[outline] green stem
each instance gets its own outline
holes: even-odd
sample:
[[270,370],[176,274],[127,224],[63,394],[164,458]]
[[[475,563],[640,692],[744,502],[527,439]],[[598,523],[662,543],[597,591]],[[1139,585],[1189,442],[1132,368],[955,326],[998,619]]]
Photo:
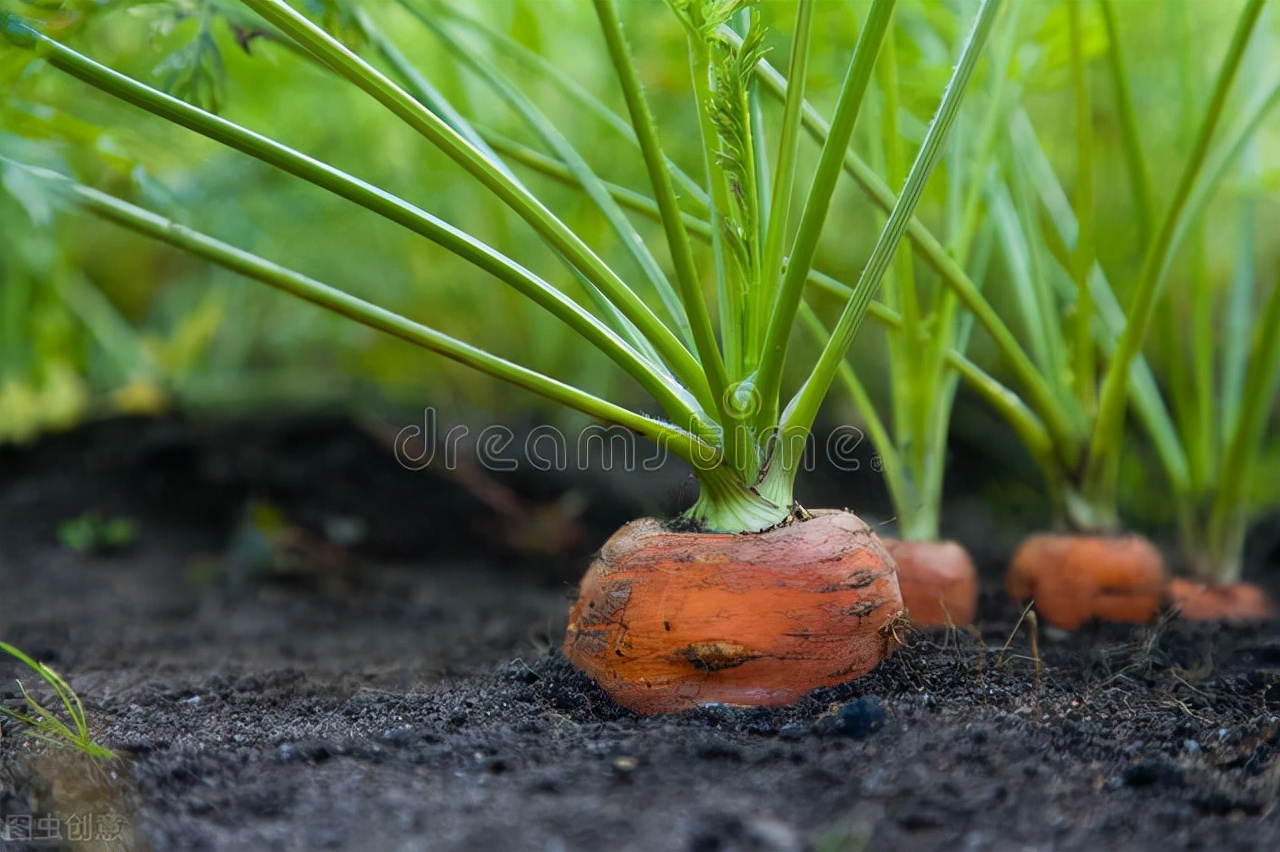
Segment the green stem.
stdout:
[[1240,579],[1241,559],[1244,531],[1247,525],[1249,488],[1256,475],[1256,463],[1268,420],[1273,409],[1280,380],[1280,280],[1273,286],[1256,328],[1256,338],[1245,381],[1236,428],[1229,438],[1219,478],[1219,486],[1210,511],[1207,541],[1216,581],[1236,582]]
[[[806,79],[810,53],[813,0],[799,0],[789,62],[788,77],[793,83],[784,100],[781,132],[774,172],[773,186],[761,266],[761,303],[755,306],[754,314],[761,318],[775,297],[782,268],[783,245],[787,235],[794,192]],[[752,346],[758,350],[764,347],[767,326],[760,322],[760,335],[752,340]]]
[[690,321],[697,354],[705,371],[705,382],[712,397],[710,409],[717,413],[724,432],[724,443],[728,463],[740,471],[754,466],[754,452],[748,460],[728,394],[728,380],[700,284],[689,238],[683,222],[671,175],[657,135],[656,126],[646,98],[613,0],[595,0],[594,5],[619,83],[622,89],[662,216],[662,221],[675,268],[680,297]]
[[[781,380],[789,338],[818,242],[838,180],[846,152],[875,62],[892,17],[894,0],[875,0],[860,34],[842,87],[828,135],[823,145],[816,171],[768,323],[757,381],[761,403],[758,424],[770,426],[778,422],[778,404],[781,393]],[[879,285],[878,274],[869,290]]]
[[[1043,423],[1018,395],[982,369],[959,351],[949,348],[944,351],[945,364],[959,375],[1014,431],[1045,477],[1048,492],[1053,498],[1061,494],[1066,480],[1064,470],[1058,459],[1053,439]],[[903,325],[902,317],[881,303],[871,302],[866,315],[892,332],[901,332]],[[852,288],[821,273],[815,273],[811,281],[814,286],[848,300],[853,292]]]
[[[583,190],[582,181],[560,160],[542,153],[485,128],[477,128],[481,135],[496,152],[507,160],[520,164],[562,183]],[[603,182],[603,186],[620,206],[643,216],[647,219],[660,224],[662,213],[656,201],[642,193],[608,182]],[[711,235],[710,223],[687,212],[682,212],[681,217],[686,229],[692,236],[709,242]]]
[[[1055,444],[1063,448],[1079,447],[1086,426],[1078,411],[1065,409],[1016,338],[978,288],[941,243],[922,222],[912,217],[905,233],[919,256],[941,279],[986,330],[1022,388],[1029,403],[1053,435]],[[885,213],[892,211],[898,202],[897,196],[859,156],[849,150],[842,167],[870,200]],[[790,87],[782,75],[763,59],[757,66],[757,73],[766,90],[780,100],[784,100]],[[829,137],[830,126],[813,107],[806,102],[803,113],[803,125],[812,138],[821,144]],[[1072,460],[1064,459],[1065,467],[1075,467]]]
[[[1020,275],[1015,276],[1015,288],[1027,322],[1027,335],[1043,376],[1055,377],[1054,389],[1068,406],[1076,402],[1070,377],[1071,357],[1065,333],[1067,329],[1058,287],[1052,277],[1058,272],[1051,260],[1047,241],[1040,236],[1043,230],[1038,214],[1033,178],[1027,167],[1027,157],[1015,147],[1011,151],[1008,181],[996,181],[991,188],[992,207],[1001,206],[1004,214],[1000,217],[1008,226],[1007,242],[1018,247]],[[1069,277],[1072,264],[1069,259],[1064,267]]]
[[[759,348],[764,333],[765,309],[773,295],[773,282],[762,266],[764,246],[767,235],[769,207],[772,198],[765,138],[765,123],[759,88],[751,76],[738,95],[747,141],[744,147],[742,170],[745,186],[737,211],[746,242],[744,257],[748,266],[743,271],[742,315],[739,368],[735,376],[739,381],[750,379],[758,368]],[[765,31],[757,12],[745,7],[734,16],[737,34],[745,37],[754,25],[761,34]]]
[[[1223,310],[1221,354],[1221,402],[1215,413],[1217,420],[1216,428],[1224,443],[1237,427],[1244,385],[1250,361],[1250,333],[1254,327],[1256,283],[1259,271],[1256,228],[1260,199],[1253,195],[1247,195],[1239,202],[1239,212],[1237,260]],[[1260,146],[1256,138],[1248,148],[1239,174],[1244,181],[1258,181],[1262,170],[1259,152]]]
[[[500,164],[493,150],[467,119],[428,81],[376,24],[366,9],[356,8],[355,15],[362,34],[402,80],[417,100],[437,114],[452,128],[477,149]],[[321,67],[327,67],[317,59]],[[410,8],[411,13],[417,11]]]
[[1219,342],[1215,326],[1214,284],[1209,266],[1206,226],[1201,220],[1194,229],[1186,264],[1189,281],[1191,317],[1189,326],[1182,329],[1182,336],[1189,337],[1191,349],[1189,355],[1192,427],[1183,433],[1194,477],[1205,483],[1212,480],[1219,465],[1218,453],[1220,448],[1215,416],[1217,405],[1215,381],[1217,346]]
[[[924,337],[920,323],[920,311],[916,291],[911,249],[909,244],[898,246],[893,273],[886,276],[882,289],[885,304],[900,312],[903,318],[903,333],[887,335],[890,375],[892,418],[897,444],[916,456],[925,448],[913,438],[920,437],[918,414],[926,408],[919,403],[919,385],[914,379],[924,379],[921,373],[922,344]],[[898,117],[901,108],[895,39],[891,34],[885,41],[879,67],[883,104],[880,138],[884,159],[886,179],[893,185],[902,185],[906,178],[907,168]]]
[[[1187,454],[1193,493],[1202,494],[1212,491],[1217,475],[1216,456],[1218,445],[1211,418],[1215,353],[1212,337],[1214,320],[1205,242],[1206,232],[1202,222],[1189,222],[1190,210],[1181,219],[1187,226],[1181,230],[1191,237],[1183,251],[1177,234],[1171,243],[1170,254],[1181,254],[1179,265],[1186,283],[1181,289],[1182,299],[1172,295],[1156,300],[1169,308],[1153,317],[1153,335],[1163,332],[1166,355],[1164,359],[1164,379],[1169,388],[1169,398]],[[1178,63],[1180,136],[1194,139],[1201,114],[1200,105],[1203,99],[1201,80],[1187,63]],[[1177,9],[1177,40],[1175,49],[1185,53],[1195,51],[1198,40],[1190,7],[1180,5]],[[1185,317],[1180,315],[1182,309],[1189,309]],[[1205,187],[1203,179],[1196,186]]]
[[1244,150],[1270,112],[1280,104],[1280,81],[1275,81],[1270,87],[1259,92],[1242,111],[1243,116],[1226,136],[1217,153],[1203,168],[1201,178],[1190,193],[1166,250],[1163,274],[1167,274],[1171,256],[1178,251],[1193,228],[1204,214],[1208,204],[1221,186],[1228,171]]
[[[993,82],[989,105],[979,130],[971,161],[961,163],[956,174],[968,176],[967,182],[953,177],[950,183],[958,189],[963,186],[964,192],[958,227],[947,231],[946,247],[961,268],[967,269],[969,257],[979,225],[986,220],[980,204],[987,188],[986,174],[998,140],[1006,130],[1008,112],[1006,90],[1013,85],[1010,74],[996,74]],[[1007,67],[1018,44],[1020,20],[1024,10],[1032,7],[1017,2],[1009,7],[1008,19],[1004,26],[1004,37],[994,42],[990,50],[992,56],[991,67]]]
[[928,178],[942,151],[947,133],[957,114],[970,78],[991,30],[1000,6],[1000,0],[984,0],[945,91],[938,112],[929,128],[909,174],[906,185],[876,243],[871,257],[810,377],[792,400],[782,418],[783,429],[793,428],[810,429],[838,368],[845,355],[912,216]]
[[722,466],[711,470],[695,470],[700,488],[698,497],[693,506],[684,513],[684,518],[707,532],[759,532],[776,526],[790,517],[792,501],[789,492],[776,501],[763,496],[754,488],[749,486],[738,476]]
[[[1041,468],[1059,470],[1053,455],[1053,445],[1045,428],[1036,417],[1015,394],[966,358],[961,350],[939,344],[942,360],[982,396],[1016,431]],[[566,168],[557,168],[557,161],[493,136],[488,136],[489,141],[503,154],[576,186],[576,182]],[[878,302],[871,302],[867,315],[899,336],[904,332],[903,320],[900,315]],[[814,269],[808,277],[808,284],[847,300],[852,296],[853,289]],[[656,221],[660,218],[656,203],[647,197],[621,189],[620,197],[630,208]],[[686,225],[692,235],[710,241],[710,223],[686,215]],[[886,477],[891,463],[886,454],[893,451],[893,446],[874,438],[884,449]],[[1063,479],[1059,472],[1050,477],[1055,480]],[[819,342],[827,339],[825,332]]]
[[688,34],[689,61],[702,145],[703,162],[709,189],[709,214],[721,332],[726,368],[726,385],[741,378],[741,327],[744,307],[740,291],[741,281],[729,281],[724,233],[725,219],[731,209],[726,188],[718,163],[719,141],[712,115],[714,95],[711,88],[711,60],[707,46],[698,33],[692,32]]
[[[912,218],[906,234],[927,266],[942,278],[948,289],[975,315],[994,340],[1036,411],[1044,418],[1059,447],[1078,446],[1082,423],[1061,407],[1016,340],[968,276],[922,222]],[[538,72],[546,74],[568,94],[626,138],[634,141],[634,134],[622,119],[524,46],[463,17],[461,21],[502,46],[504,54]],[[846,172],[877,206],[887,213],[896,205],[896,196],[867,164],[850,151],[843,164]],[[768,92],[786,104],[791,88],[781,74],[765,60],[756,65],[758,77]],[[828,124],[811,105],[802,103],[802,127],[821,144],[829,135]],[[514,154],[508,144],[499,144],[491,134],[488,139],[505,154],[555,177],[548,163],[527,152]],[[656,204],[627,190],[618,199],[629,208],[656,221]],[[692,235],[709,240],[710,224],[684,215],[686,226]],[[999,124],[992,110],[984,137],[993,139]],[[682,187],[687,187],[688,177],[673,169],[676,178],[683,178]],[[819,272],[807,276],[810,283],[823,279]],[[1168,441],[1159,442],[1162,449],[1169,449]],[[875,304],[871,314],[878,319]],[[1099,279],[1095,265],[1095,287]],[[1155,430],[1158,436],[1168,432]]]
[[1124,152],[1127,164],[1126,173],[1130,181],[1134,204],[1134,213],[1140,244],[1146,244],[1150,241],[1152,214],[1152,193],[1144,150],[1137,123],[1125,67],[1122,43],[1118,29],[1113,0],[1099,0],[1107,36],[1109,66],[1114,90]]
[[[407,88],[419,102],[440,116],[446,123],[498,166],[510,173],[509,168],[480,134],[412,65],[376,25],[364,9],[357,9],[356,18],[363,35],[394,70]],[[656,365],[661,365],[662,358],[639,332],[604,295],[563,254],[555,253],[579,281],[594,305],[605,318],[610,327],[616,331],[642,356]],[[304,51],[299,52],[329,71],[321,60]]]
[[[756,251],[755,261],[758,268],[763,269],[762,263],[773,193],[773,181],[769,165],[769,155],[767,141],[767,123],[759,87],[753,80],[748,81],[747,97],[755,181],[757,190],[757,226],[754,244]],[[758,358],[758,347],[763,337],[763,311],[753,307],[748,310],[748,348],[752,351],[746,352],[748,372],[753,371],[757,365],[749,359]],[[735,18],[744,23],[735,30],[741,36],[748,32],[752,13],[749,7],[741,10]],[[765,295],[771,298],[771,289],[764,286],[763,273],[759,273],[752,305],[759,303],[762,291],[769,290]]]
[[360,323],[442,355],[467,366],[598,419],[623,426],[673,450],[680,458],[714,467],[718,455],[715,448],[686,431],[616,405],[527,368],[498,357],[359,298],[91,188],[79,184],[46,169],[26,167],[30,173],[60,188],[67,197],[88,211],[124,227],[210,261],[222,267],[312,303]]
[[[606,127],[632,144],[638,144],[635,129],[621,116],[611,109],[565,72],[515,39],[493,30],[481,22],[461,14],[450,4],[433,5],[431,15],[447,18],[470,30],[497,48],[497,52],[523,68],[544,78],[555,86],[564,94],[602,122]],[[682,196],[696,207],[693,213],[709,215],[709,201],[705,189],[695,180],[668,159],[665,165]],[[401,4],[417,9],[406,0],[400,0]]]
[[1250,0],[1241,15],[1217,80],[1200,129],[1156,237],[1149,246],[1129,308],[1125,328],[1118,341],[1104,377],[1084,481],[1084,493],[1093,502],[1114,502],[1119,473],[1119,461],[1127,403],[1130,366],[1140,350],[1150,324],[1157,294],[1171,264],[1171,249],[1182,212],[1201,169],[1245,49],[1261,11],[1264,0]]
[[[1222,389],[1216,396],[1206,390],[1211,380],[1213,354],[1218,347],[1212,344],[1210,329],[1206,327],[1207,310],[1201,308],[1196,319],[1198,340],[1192,354],[1201,396],[1209,405],[1194,406],[1191,401],[1196,390],[1181,347],[1184,336],[1170,301],[1160,316],[1164,347],[1169,357],[1167,383],[1188,452],[1180,458],[1165,450],[1172,440],[1163,433],[1173,430],[1164,420],[1146,421],[1149,431],[1154,424],[1162,429],[1153,435],[1178,500],[1194,500],[1194,495],[1209,490],[1219,477],[1219,466],[1211,461],[1215,445],[1204,443],[1218,433],[1224,444],[1234,428],[1233,421],[1241,397],[1242,347],[1248,338],[1247,324],[1239,320],[1250,310],[1237,302],[1229,311],[1236,320],[1226,336]],[[1171,257],[1178,252],[1190,233],[1198,226],[1218,188],[1223,184],[1229,169],[1253,138],[1265,118],[1280,102],[1280,81],[1255,95],[1208,165],[1187,201],[1166,255]],[[1131,376],[1138,399],[1140,413],[1150,406],[1149,397],[1155,394],[1148,370]],[[1253,236],[1246,223],[1239,228],[1246,242],[1235,274],[1249,276],[1248,246]],[[1198,294],[1207,294],[1208,282],[1199,284]],[[1209,418],[1216,414],[1222,422],[1216,428]],[[1143,362],[1140,354],[1135,360],[1135,368]],[[1233,292],[1253,289],[1233,286]]]
[[[484,132],[486,138],[503,157],[526,165],[574,187],[581,187],[570,171],[556,160],[492,133]],[[656,203],[651,198],[622,187],[614,187],[618,199],[624,206],[656,222],[660,221],[660,213]],[[846,301],[852,295],[852,288],[817,270],[811,270],[806,283],[834,294]],[[902,332],[903,324],[899,314],[881,303],[872,302],[868,310],[868,315],[896,333]],[[691,235],[709,243],[711,231],[709,222],[683,213],[686,227]],[[943,346],[942,350],[944,359],[963,357],[962,351]],[[1003,393],[1013,393],[1004,389]]]
[[592,169],[551,120],[526,97],[492,64],[435,21],[410,7],[410,11],[420,22],[443,42],[458,62],[469,67],[515,112],[573,173],[596,208],[613,229],[619,240],[662,301],[669,315],[688,341],[691,337],[683,306],[655,257]]
[[[504,171],[511,175],[510,169],[481,135],[416,69],[381,31],[364,9],[356,9],[356,20],[362,34],[399,77],[402,83],[420,103],[436,114],[451,128]],[[642,356],[656,365],[661,365],[663,359],[652,346],[606,297],[563,254],[556,252],[557,258],[561,260],[584,288],[596,309],[600,311],[607,324],[621,335]],[[330,71],[321,59],[300,49],[300,53],[313,61],[320,67]],[[416,14],[416,9],[409,8],[410,14]]]
[[185,103],[97,63],[26,26],[15,17],[0,16],[0,31],[17,45],[36,49],[51,65],[111,95],[249,155],[378,214],[437,243],[530,298],[618,364],[660,402],[671,417],[683,420],[690,429],[709,437],[715,430],[681,386],[646,360],[595,317],[546,282],[482,242],[393,195],[265,137]]
[[[870,436],[873,445],[882,462],[882,471],[903,537],[908,538],[904,530],[917,528],[920,501],[904,468],[901,455],[864,386],[846,359],[839,365],[838,377],[848,393]],[[800,307],[799,318],[817,345],[823,345],[831,334],[809,304],[805,300]],[[937,539],[936,527],[926,539]]]
[[244,0],[245,4],[333,70],[351,82],[442,151],[521,218],[552,248],[566,257],[602,292],[658,351],[673,373],[706,406],[711,396],[702,367],[674,334],[630,288],[568,227],[527,190],[426,107],[282,0]]
[[1071,0],[1068,5],[1070,31],[1072,76],[1076,105],[1077,180],[1075,213],[1079,228],[1072,267],[1078,295],[1075,312],[1076,349],[1073,368],[1077,397],[1087,417],[1092,415],[1096,401],[1096,365],[1092,326],[1093,308],[1089,279],[1094,262],[1093,139],[1093,117],[1084,51],[1080,6],[1084,0]]
[[[1176,502],[1189,492],[1189,475],[1187,458],[1178,432],[1145,357],[1140,352],[1131,366],[1131,392],[1134,408],[1150,437],[1168,477]],[[1061,267],[1069,268],[1071,263],[1068,242],[1075,239],[1078,227],[1069,202],[1042,147],[1031,143],[1018,149],[1032,161],[1026,164],[1035,177],[1042,206],[1050,217],[1053,227],[1042,230]],[[1103,358],[1109,358],[1125,323],[1124,312],[1108,281],[1105,271],[1095,260],[1090,279],[1092,297],[1098,321],[1094,324],[1095,342]],[[1011,137],[1035,142],[1035,135],[1026,113],[1018,109],[1010,119],[1008,131]]]

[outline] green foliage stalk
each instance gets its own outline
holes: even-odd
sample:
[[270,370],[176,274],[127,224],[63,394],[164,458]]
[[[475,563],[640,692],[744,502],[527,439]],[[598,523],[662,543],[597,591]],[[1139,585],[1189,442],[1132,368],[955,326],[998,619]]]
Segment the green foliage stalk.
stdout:
[[[787,230],[798,123],[803,123],[803,77],[785,110],[774,181],[767,180],[757,73],[762,64],[763,16],[743,2],[671,2],[687,33],[706,179],[696,204],[705,203],[716,273],[713,304],[708,304],[690,240],[689,215],[676,193],[684,182],[666,154],[616,6],[609,0],[594,3],[610,63],[627,105],[627,124],[638,142],[675,275],[671,283],[625,222],[616,190],[598,176],[525,93],[478,62],[472,64],[525,120],[626,241],[646,286],[635,286],[519,180],[493,144],[401,57],[362,9],[344,17],[337,37],[280,0],[244,0],[268,24],[275,39],[354,86],[451,160],[485,192],[513,212],[570,270],[592,307],[583,307],[556,286],[477,238],[379,187],[104,66],[7,12],[0,21],[9,48],[35,50],[49,65],[121,100],[243,152],[409,229],[473,264],[554,315],[587,345],[607,355],[660,403],[668,418],[650,417],[481,349],[88,186],[36,169],[28,172],[56,187],[60,198],[98,215],[607,422],[624,426],[662,443],[693,466],[703,488],[688,520],[714,530],[749,531],[767,528],[790,516],[798,460],[779,455],[783,435],[807,432],[907,228],[926,181],[945,149],[946,136],[996,18],[1000,0],[983,1],[917,159],[832,334],[793,397],[784,398],[781,378],[793,324],[862,100],[891,19],[893,0],[875,0],[848,66],[836,113],[793,237]],[[803,74],[809,27],[801,25],[792,39],[793,67]],[[394,67],[404,86],[356,51],[370,48]],[[648,305],[651,295],[663,304],[666,319]],[[785,264],[777,253],[790,240]]]

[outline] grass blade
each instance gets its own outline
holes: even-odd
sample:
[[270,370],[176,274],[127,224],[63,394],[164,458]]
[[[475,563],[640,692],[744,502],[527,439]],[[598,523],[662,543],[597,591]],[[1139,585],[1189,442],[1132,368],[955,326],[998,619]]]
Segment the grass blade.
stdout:
[[112,751],[93,742],[85,710],[80,698],[57,672],[8,643],[0,642],[0,651],[13,657],[33,671],[52,689],[71,721],[72,727],[56,716],[33,697],[21,680],[17,681],[19,691],[34,715],[0,707],[0,713],[27,725],[26,733],[34,738],[55,746],[74,748],[92,757],[112,759],[116,756]]

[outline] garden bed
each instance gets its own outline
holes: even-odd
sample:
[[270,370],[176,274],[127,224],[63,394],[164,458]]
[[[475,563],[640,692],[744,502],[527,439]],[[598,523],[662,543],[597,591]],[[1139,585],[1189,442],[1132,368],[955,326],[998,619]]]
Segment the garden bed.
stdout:
[[[1277,849],[1280,840],[1280,623],[1232,627],[1163,621],[1148,627],[1090,625],[1073,635],[1041,628],[1039,674],[1017,609],[998,594],[998,564],[984,565],[986,586],[975,631],[919,631],[902,651],[867,677],[780,711],[701,710],[678,717],[642,718],[618,709],[555,651],[583,556],[525,562],[495,550],[480,506],[448,482],[400,470],[389,455],[350,427],[196,427],[161,422],[104,424],[21,451],[0,450],[0,636],[63,672],[85,701],[99,741],[118,750],[120,762],[93,768],[85,759],[35,746],[6,720],[0,742],[0,812],[8,829],[16,827],[158,849],[904,849]],[[333,521],[360,521],[363,544],[351,550],[303,540],[292,571],[268,576],[236,569],[247,499],[267,499],[314,534]],[[58,544],[56,526],[91,509],[129,516],[138,524],[138,539],[123,551],[94,557]],[[598,542],[629,508],[599,498],[585,537]],[[15,666],[3,665],[3,696],[12,703]]]

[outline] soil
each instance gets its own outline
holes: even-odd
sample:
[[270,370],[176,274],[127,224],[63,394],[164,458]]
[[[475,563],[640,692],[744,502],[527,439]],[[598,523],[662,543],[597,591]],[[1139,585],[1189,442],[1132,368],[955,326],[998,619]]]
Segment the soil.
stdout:
[[[23,450],[0,449],[0,637],[57,668],[84,699],[96,739],[119,752],[117,761],[99,762],[35,742],[6,719],[0,748],[0,849],[434,849],[920,850],[1280,849],[1280,624],[1189,624],[1166,618],[1147,626],[1089,624],[1073,634],[1027,623],[999,591],[998,563],[982,561],[985,588],[975,629],[916,631],[905,649],[864,678],[812,694],[790,709],[758,712],[711,707],[672,717],[644,718],[618,708],[556,651],[584,553],[538,558],[503,550],[486,506],[452,481],[401,470],[384,447],[347,423],[190,424],[172,420],[101,423]],[[58,543],[57,525],[91,510],[135,520],[138,537],[123,549],[87,554]],[[581,540],[600,542],[640,504],[662,505],[664,482],[627,504],[605,479],[570,482],[591,500]],[[534,504],[567,483],[532,485],[512,479],[506,484]],[[0,698],[18,708],[14,665],[2,664]],[[1251,580],[1274,583],[1279,561],[1265,553]]]

